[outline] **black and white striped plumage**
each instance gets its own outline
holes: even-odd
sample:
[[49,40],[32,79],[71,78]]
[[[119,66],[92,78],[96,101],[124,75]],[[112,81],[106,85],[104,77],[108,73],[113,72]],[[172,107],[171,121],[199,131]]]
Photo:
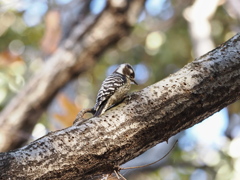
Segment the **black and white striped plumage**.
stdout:
[[134,81],[135,75],[134,71],[131,65],[126,63],[127,64],[122,64],[110,75],[104,80],[100,89],[97,96],[96,103],[93,109],[94,113],[94,116],[98,116],[102,114],[108,109],[115,104],[121,102],[126,95],[130,89],[131,85],[131,82],[138,84]]

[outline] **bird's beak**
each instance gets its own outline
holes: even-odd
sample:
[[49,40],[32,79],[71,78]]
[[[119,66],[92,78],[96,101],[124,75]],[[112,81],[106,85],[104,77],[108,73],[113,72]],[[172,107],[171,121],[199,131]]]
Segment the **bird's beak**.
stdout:
[[130,80],[135,84],[138,85],[138,83],[133,79]]

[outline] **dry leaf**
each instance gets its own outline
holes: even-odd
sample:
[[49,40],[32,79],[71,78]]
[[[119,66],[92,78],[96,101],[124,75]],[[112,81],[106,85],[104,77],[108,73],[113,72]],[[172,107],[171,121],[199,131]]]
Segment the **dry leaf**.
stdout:
[[59,94],[61,95],[58,95],[57,100],[59,101],[60,105],[63,109],[64,115],[60,114],[54,114],[53,117],[58,120],[66,127],[67,127],[71,126],[76,117],[76,116],[80,110],[71,100],[69,100],[67,96],[63,94]]

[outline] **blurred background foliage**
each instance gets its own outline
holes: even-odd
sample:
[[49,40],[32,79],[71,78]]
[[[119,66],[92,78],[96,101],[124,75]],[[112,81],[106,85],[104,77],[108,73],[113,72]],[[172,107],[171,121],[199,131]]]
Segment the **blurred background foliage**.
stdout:
[[[118,64],[127,62],[133,65],[136,71],[136,80],[141,85],[132,87],[133,91],[139,90],[162,79],[178,70],[196,58],[193,51],[194,41],[189,32],[189,24],[187,10],[198,1],[190,0],[147,0],[144,8],[130,36],[122,38],[119,42],[100,57],[100,62],[86,73],[64,87],[51,104],[39,123],[35,127],[32,136],[32,140],[41,137],[49,131],[60,129],[71,125],[78,111],[83,108],[92,107],[95,102],[96,95],[104,78],[115,69]],[[164,155],[174,139],[179,139],[178,145],[170,155],[158,164],[143,169],[129,170],[121,172],[130,180],[158,180],[177,180],[181,179],[202,180],[237,180],[240,176],[240,104],[236,102],[216,115],[186,131],[179,134],[171,139],[169,145],[163,143],[148,151],[134,160],[129,162],[126,166],[140,165],[152,162]],[[55,51],[61,38],[61,21],[67,17],[68,4],[73,3],[77,0],[0,0],[0,110],[2,110],[10,100],[24,85],[32,75],[44,64],[45,58]],[[240,5],[238,0],[218,0],[216,9],[209,19],[211,39],[215,46],[224,42],[240,30],[240,16],[239,9]],[[91,0],[89,10],[94,14],[100,13],[106,4],[105,0]],[[205,6],[199,16],[203,16],[207,10],[208,2],[204,0]],[[204,26],[200,31],[204,32]]]

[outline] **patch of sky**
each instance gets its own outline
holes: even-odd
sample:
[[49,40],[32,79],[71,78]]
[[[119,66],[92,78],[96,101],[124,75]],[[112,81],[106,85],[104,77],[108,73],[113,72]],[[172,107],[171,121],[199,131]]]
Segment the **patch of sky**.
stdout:
[[73,0],[55,0],[56,3],[60,5],[63,5],[68,3],[72,1]]
[[107,76],[113,73],[119,65],[117,64],[115,65],[113,65],[108,68],[106,74]]
[[205,171],[201,169],[196,169],[192,174],[190,178],[190,180],[207,180],[208,178],[206,171]]
[[149,71],[147,67],[143,64],[138,64],[134,66],[135,72],[135,78],[138,84],[144,84],[149,78]]
[[163,7],[165,0],[148,0],[146,3],[146,8],[149,14],[153,16],[156,16],[160,14],[163,8]]
[[185,136],[180,140],[179,144],[181,148],[187,151],[192,149],[194,146],[194,144],[201,144],[207,146],[209,146],[215,148],[221,148],[221,140],[222,142],[224,135],[224,131],[225,133],[228,123],[228,112],[226,108],[225,108],[220,111],[214,114],[206,119],[202,122],[198,124],[187,130],[186,129]]
[[23,18],[25,22],[28,26],[34,26],[41,22],[43,16],[46,12],[48,10],[48,6],[46,2],[45,1],[39,2],[41,1],[32,1],[28,8],[26,10],[23,16]]
[[97,14],[101,13],[104,8],[105,8],[106,4],[106,0],[92,0],[90,4],[90,9],[93,14]]
[[159,16],[164,20],[166,20],[172,17],[174,13],[171,3],[171,1],[167,0],[148,0],[146,3],[146,9],[149,14],[153,16]]

